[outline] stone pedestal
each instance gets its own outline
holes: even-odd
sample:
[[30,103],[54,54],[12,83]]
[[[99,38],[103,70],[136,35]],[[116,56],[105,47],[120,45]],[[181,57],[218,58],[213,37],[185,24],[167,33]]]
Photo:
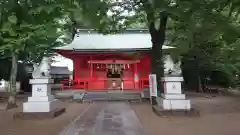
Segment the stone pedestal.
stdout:
[[158,104],[153,106],[153,110],[157,115],[162,116],[200,116],[199,111],[196,110],[191,107],[191,105],[190,100],[187,100],[185,94],[182,94],[182,88],[181,84],[183,80],[183,77],[164,77],[163,76],[162,81],[164,85],[164,93],[160,95],[162,96],[156,98],[157,103]]
[[65,110],[61,101],[54,98],[54,97],[51,93],[51,85],[53,82],[53,80],[49,78],[39,78],[35,79],[31,79],[30,81],[30,84],[32,84],[32,96],[30,97],[28,97],[28,101],[24,103],[23,104],[23,112],[16,115],[18,117],[33,117],[44,118],[44,116],[49,117],[56,117],[56,114],[62,114],[59,112],[64,112]]
[[164,85],[164,93],[160,95],[162,96],[156,99],[159,106],[166,110],[190,110],[191,108],[190,100],[187,100],[185,94],[182,94],[182,88],[181,84],[183,81],[183,77],[164,77],[163,76],[162,81]]

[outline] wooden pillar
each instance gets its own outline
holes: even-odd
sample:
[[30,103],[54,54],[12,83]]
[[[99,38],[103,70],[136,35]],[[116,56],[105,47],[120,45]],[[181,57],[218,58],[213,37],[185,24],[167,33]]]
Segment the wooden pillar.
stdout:
[[74,80],[75,78],[75,71],[76,73],[75,68],[75,60],[72,58],[71,58],[73,63],[73,67],[72,78],[70,79]]
[[137,63],[135,63],[134,66],[135,74],[138,74]]
[[74,80],[77,80],[79,77],[79,73],[78,75],[79,71],[80,63],[79,58],[78,60],[75,56],[73,59],[73,61],[74,67],[73,65],[74,69]]
[[[137,63],[134,63],[134,87],[135,89],[138,88],[138,82],[139,80],[136,80],[137,79],[136,77],[138,76]],[[138,78],[139,78],[139,77]]]
[[90,56],[90,76],[91,80],[93,76],[93,69],[92,56]]

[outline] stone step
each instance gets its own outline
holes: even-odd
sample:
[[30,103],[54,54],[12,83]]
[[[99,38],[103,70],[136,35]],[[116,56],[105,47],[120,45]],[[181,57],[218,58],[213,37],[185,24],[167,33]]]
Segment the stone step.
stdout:
[[124,97],[128,97],[141,98],[141,97],[140,93],[139,95],[126,95],[116,94],[112,94],[98,95],[90,95],[86,94],[85,93],[84,98],[96,98],[101,97],[105,98],[103,97],[107,98],[110,97],[115,98]]
[[88,98],[84,97],[83,100],[96,100],[100,99],[107,100],[128,100],[141,99],[141,98],[136,96],[134,97],[100,97]]
[[88,100],[86,99],[82,101],[82,103],[86,103],[99,102],[105,102],[109,101],[118,102],[123,102],[136,103],[140,103],[143,101],[140,99],[94,99]]
[[113,93],[115,92],[107,93],[108,92],[104,93],[98,93],[88,92],[84,95],[83,100],[86,101],[110,101],[111,99],[111,101],[115,100],[113,101],[124,100],[141,100],[141,94],[139,93],[129,93],[119,92]]

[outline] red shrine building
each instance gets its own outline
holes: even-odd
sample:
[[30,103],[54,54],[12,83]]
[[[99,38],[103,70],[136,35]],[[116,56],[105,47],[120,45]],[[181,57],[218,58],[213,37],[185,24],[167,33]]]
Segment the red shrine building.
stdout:
[[[107,35],[103,35],[91,30],[83,29],[78,31],[78,33],[70,44],[63,46],[55,48],[55,51],[60,54],[67,58],[72,59],[74,71],[73,72],[73,80],[62,81],[63,84],[70,84],[72,85],[67,87],[73,89],[96,90],[142,90],[149,87],[149,81],[148,77],[150,72],[150,51],[152,47],[151,38],[149,33],[145,30],[127,30],[120,34]],[[168,49],[174,47],[167,46],[163,46],[163,49]]]

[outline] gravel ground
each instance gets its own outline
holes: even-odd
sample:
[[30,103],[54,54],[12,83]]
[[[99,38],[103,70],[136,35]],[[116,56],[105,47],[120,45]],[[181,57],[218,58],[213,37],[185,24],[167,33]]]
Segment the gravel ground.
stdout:
[[[75,126],[82,129],[88,129],[81,132],[85,135],[84,133],[90,133],[91,128],[97,123],[96,129],[100,131],[113,131],[107,128],[110,126],[114,126],[113,122],[118,129],[121,124],[128,125],[126,129],[136,129],[138,128],[130,126],[135,124],[129,124],[135,121],[130,119],[134,117],[134,112],[142,124],[142,128],[146,131],[146,135],[240,135],[240,98],[227,97],[221,96],[210,96],[206,94],[199,94],[196,96],[190,96],[193,107],[200,111],[200,117],[185,118],[183,117],[160,117],[153,113],[150,104],[146,102],[128,105],[120,104],[113,104],[111,101],[106,104],[95,104],[91,109],[87,110],[89,108],[89,104],[82,104],[65,101],[67,112],[56,118],[48,120],[13,120],[12,116],[16,111],[20,111],[22,108],[20,107],[16,109],[8,110],[0,110],[0,135],[58,135],[77,117],[82,114],[81,119],[79,116],[78,124]],[[123,132],[119,130],[118,135],[123,135]],[[131,107],[135,111],[132,113],[131,112]],[[98,124],[102,122],[107,122],[104,124]],[[110,118],[115,118],[112,122]],[[118,115],[118,113],[125,114],[123,115]],[[125,120],[125,124],[121,123]],[[131,117],[126,114],[131,114]],[[118,117],[123,116],[125,117]]]
[[240,135],[240,127],[239,129],[240,121],[240,98],[227,97],[219,96],[215,97],[211,97],[204,95],[203,96],[191,97],[192,104],[196,109],[200,110],[200,117],[187,118],[179,117],[160,117],[156,115],[152,112],[151,107],[148,103],[140,104],[132,104],[132,108],[136,111],[135,112],[146,131],[148,135]]
[[13,120],[13,115],[16,111],[20,111],[22,107],[15,109],[4,111],[5,110],[0,110],[0,135],[56,135],[62,130],[77,116],[83,111],[87,108],[88,104],[69,103],[65,103],[66,105],[66,112],[58,117],[57,117],[53,119],[43,120]]

